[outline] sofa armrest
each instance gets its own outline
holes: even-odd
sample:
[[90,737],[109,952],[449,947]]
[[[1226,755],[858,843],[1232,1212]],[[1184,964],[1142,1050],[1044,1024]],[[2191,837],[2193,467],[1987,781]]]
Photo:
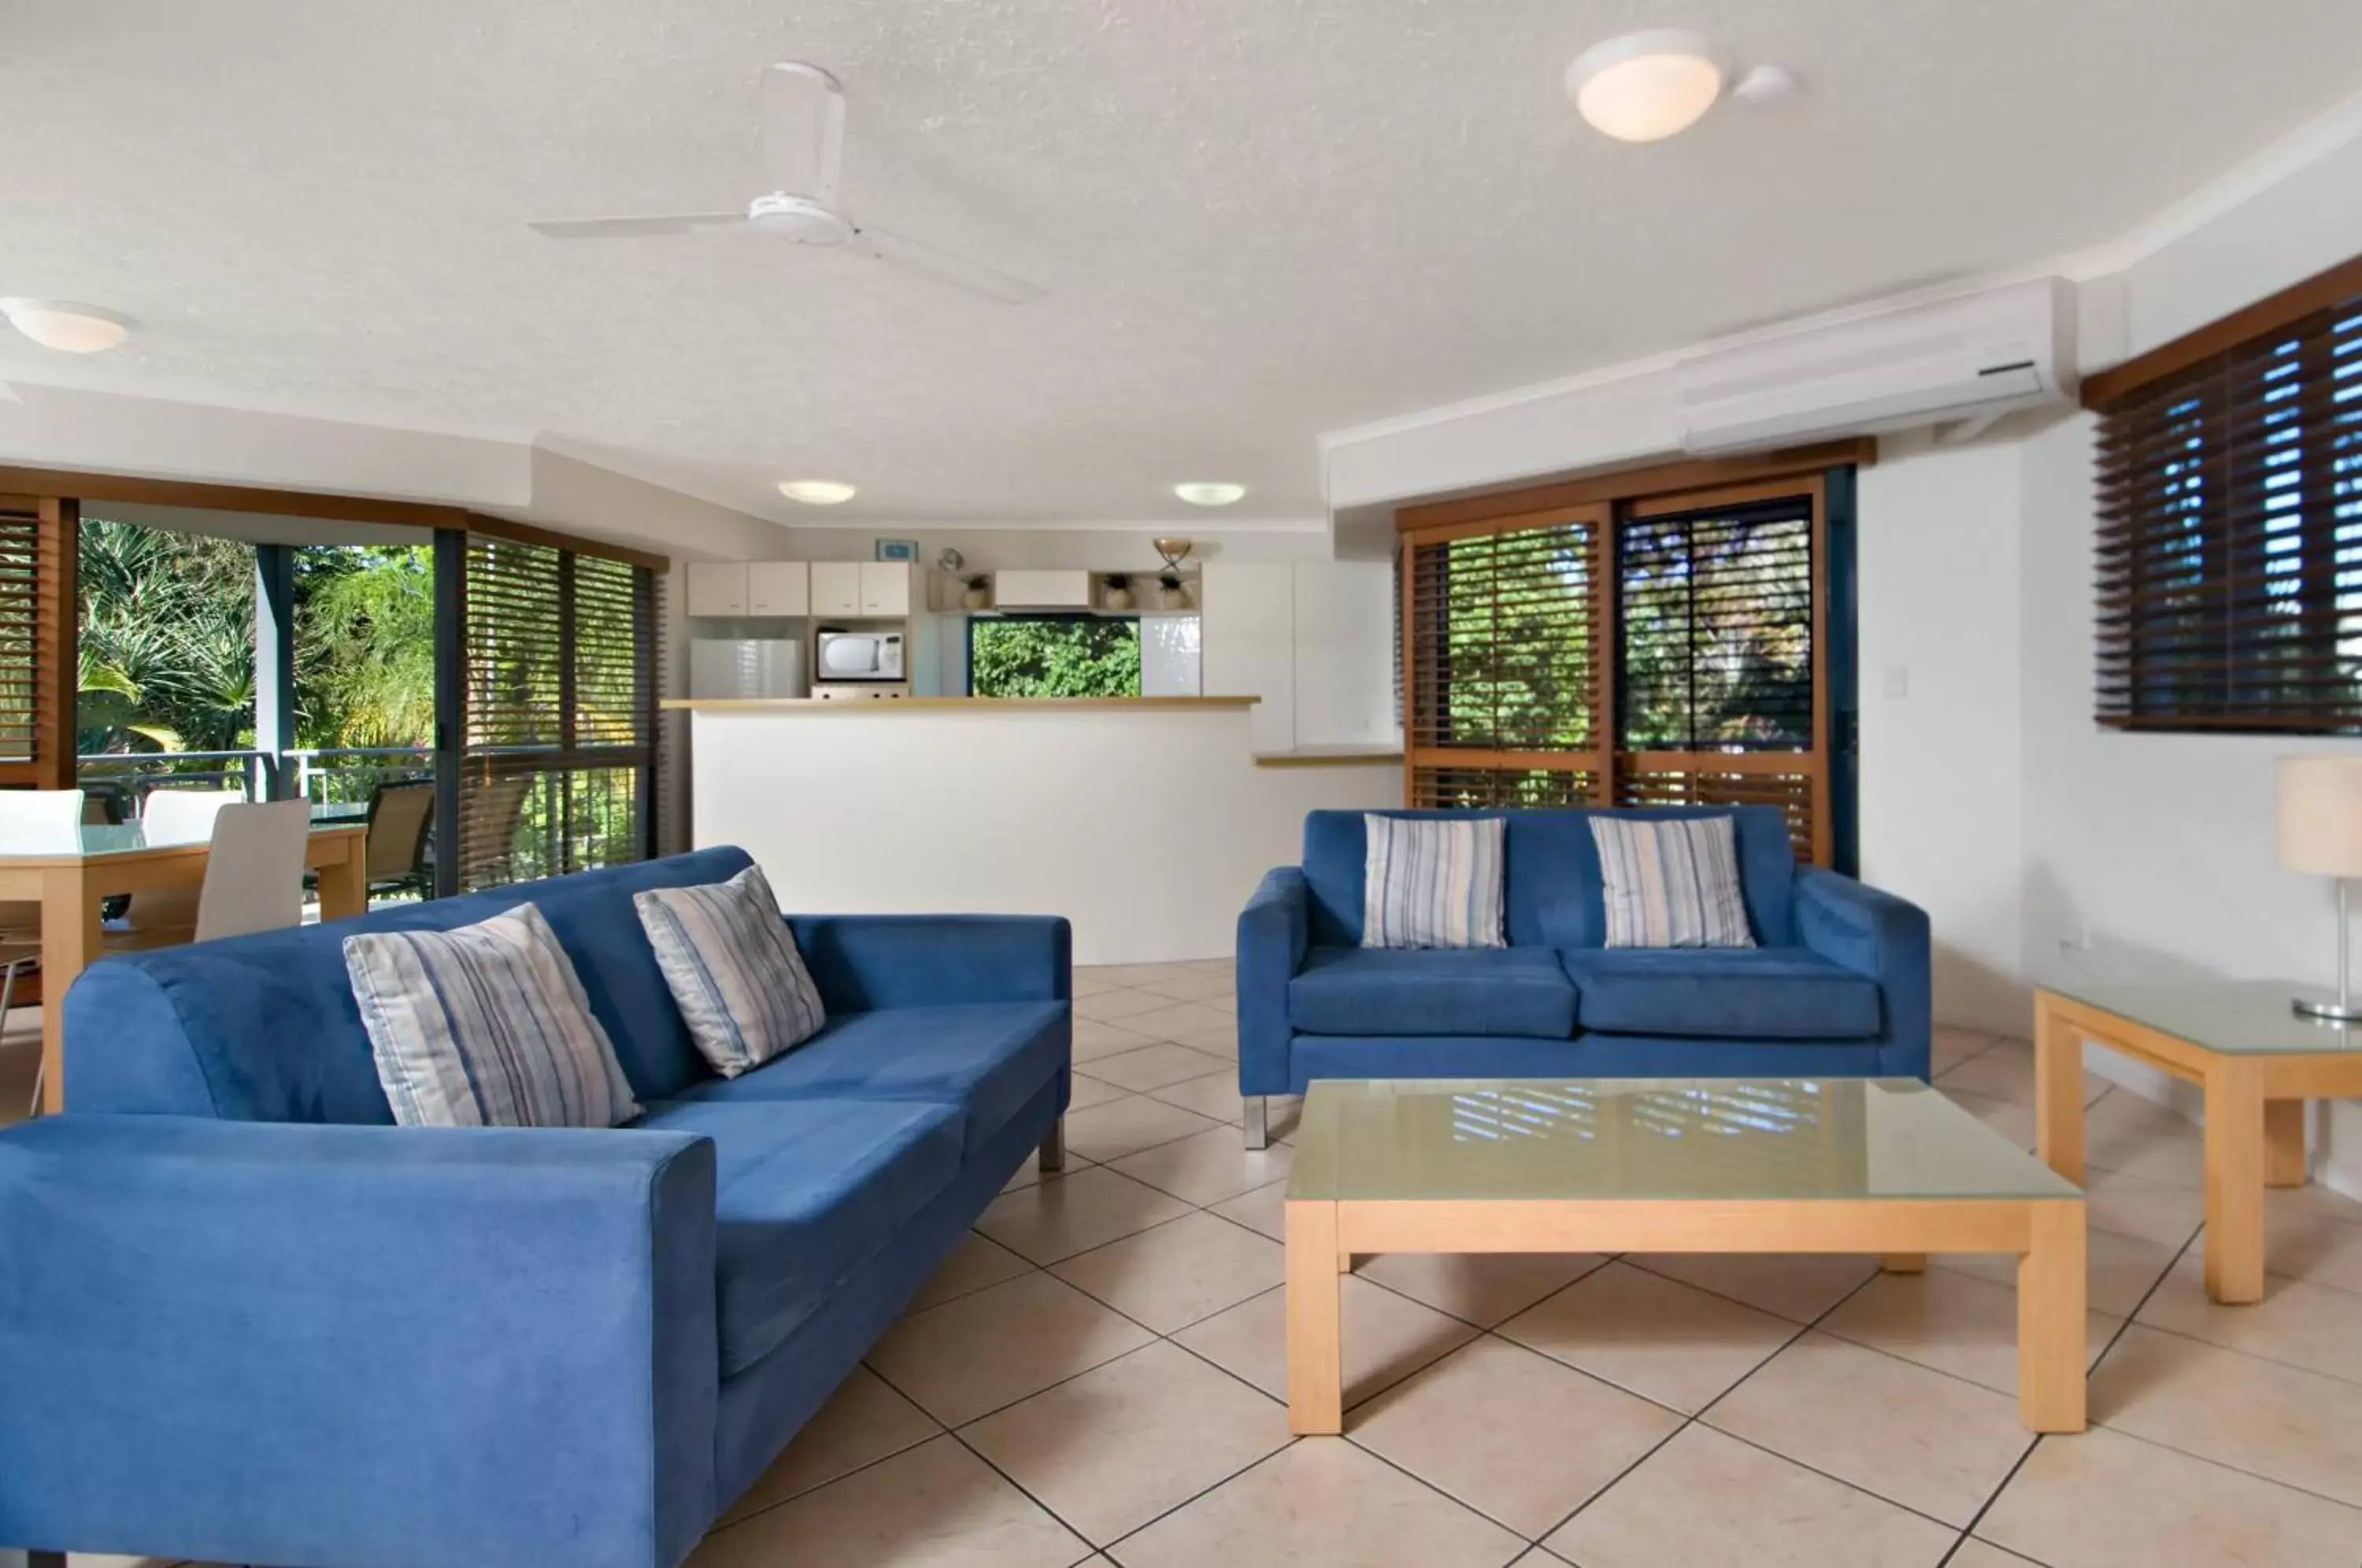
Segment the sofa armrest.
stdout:
[[1289,866],[1270,871],[1238,919],[1235,966],[1241,1089],[1247,1096],[1290,1092],[1290,1043],[1293,1032],[1288,1010],[1288,984],[1301,967],[1308,943],[1308,891],[1302,869]]
[[1794,886],[1797,935],[1808,949],[1880,982],[1883,1006],[1881,1072],[1891,1077],[1929,1077],[1932,1023],[1930,925],[1926,913],[1911,902],[1823,868],[1799,868]]
[[713,1145],[701,1137],[626,1131],[399,1128],[70,1114],[0,1132],[0,1347],[12,1384],[0,1407],[0,1540],[23,1546],[247,1562],[448,1562],[667,1568],[691,1551],[714,1512],[713,1441],[717,1386]]
[[844,1011],[961,1003],[1071,1000],[1072,989],[1071,924],[1062,916],[926,914],[922,915],[800,915],[788,917],[798,946],[829,1010]]

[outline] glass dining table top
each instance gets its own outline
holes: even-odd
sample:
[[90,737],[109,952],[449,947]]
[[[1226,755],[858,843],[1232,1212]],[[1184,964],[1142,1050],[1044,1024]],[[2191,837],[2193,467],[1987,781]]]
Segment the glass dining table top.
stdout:
[[2285,980],[2234,980],[2191,982],[2121,982],[2079,977],[2045,986],[2052,993],[2219,1054],[2239,1055],[2303,1055],[2362,1051],[2362,1025],[2321,1020],[2295,1012],[2290,1000],[2300,988]]
[[2079,1189],[1945,1096],[1915,1078],[1783,1080],[1321,1080],[1310,1085],[1302,1110],[1288,1197],[1297,1200],[1732,1199],[2039,1198],[2079,1197]]
[[[53,833],[0,832],[0,865],[12,860],[55,860],[66,857],[100,858],[204,841],[183,837],[151,841],[140,823],[75,824]],[[366,806],[314,804],[311,820],[315,830],[366,825]]]

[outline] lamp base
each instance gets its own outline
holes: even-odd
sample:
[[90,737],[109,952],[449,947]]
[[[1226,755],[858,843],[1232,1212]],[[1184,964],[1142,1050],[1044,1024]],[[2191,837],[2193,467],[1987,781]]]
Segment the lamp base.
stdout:
[[2334,998],[2299,994],[2291,1001],[2292,1010],[2298,1014],[2327,1023],[2362,1022],[2362,1004],[2343,1003]]

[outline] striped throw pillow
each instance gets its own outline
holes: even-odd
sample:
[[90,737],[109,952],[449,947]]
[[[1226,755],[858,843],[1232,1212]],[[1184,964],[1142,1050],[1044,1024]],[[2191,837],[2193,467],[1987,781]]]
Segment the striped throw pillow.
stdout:
[[1373,948],[1467,948],[1505,946],[1502,932],[1504,822],[1500,819],[1409,819],[1365,813],[1365,883],[1362,946]]
[[635,907],[694,1043],[720,1076],[733,1078],[780,1055],[816,1032],[826,1021],[822,1003],[762,871],[752,866],[722,884],[646,890],[635,895]]
[[605,1031],[594,1017],[573,966],[540,911],[526,903],[476,924],[447,930],[359,934],[346,938],[341,946],[379,1077],[399,1125],[609,1128],[636,1118],[641,1112]]
[[1594,816],[1589,823],[1603,866],[1606,947],[1754,947],[1741,889],[1732,817],[1714,816],[1654,820]]

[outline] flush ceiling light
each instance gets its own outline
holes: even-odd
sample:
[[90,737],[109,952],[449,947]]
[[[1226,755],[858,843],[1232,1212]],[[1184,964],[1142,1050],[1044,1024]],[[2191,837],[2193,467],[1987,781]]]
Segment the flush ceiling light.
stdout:
[[1564,83],[1567,94],[1584,118],[1601,133],[1626,142],[1649,142],[1670,137],[1692,126],[1711,108],[1720,94],[1727,72],[1723,55],[1707,39],[1691,30],[1667,29],[1635,33],[1604,42],[1584,52],[1568,67]]
[[72,353],[94,353],[114,348],[127,338],[133,324],[128,317],[94,306],[55,299],[0,298],[0,312],[21,334],[46,348]]
[[1209,507],[1230,505],[1241,500],[1245,493],[1245,487],[1237,483],[1211,481],[1191,481],[1175,484],[1173,491],[1180,500],[1194,505]]
[[820,480],[800,480],[779,482],[778,488],[784,496],[804,504],[824,506],[839,504],[852,499],[856,493],[856,487],[846,482]]

